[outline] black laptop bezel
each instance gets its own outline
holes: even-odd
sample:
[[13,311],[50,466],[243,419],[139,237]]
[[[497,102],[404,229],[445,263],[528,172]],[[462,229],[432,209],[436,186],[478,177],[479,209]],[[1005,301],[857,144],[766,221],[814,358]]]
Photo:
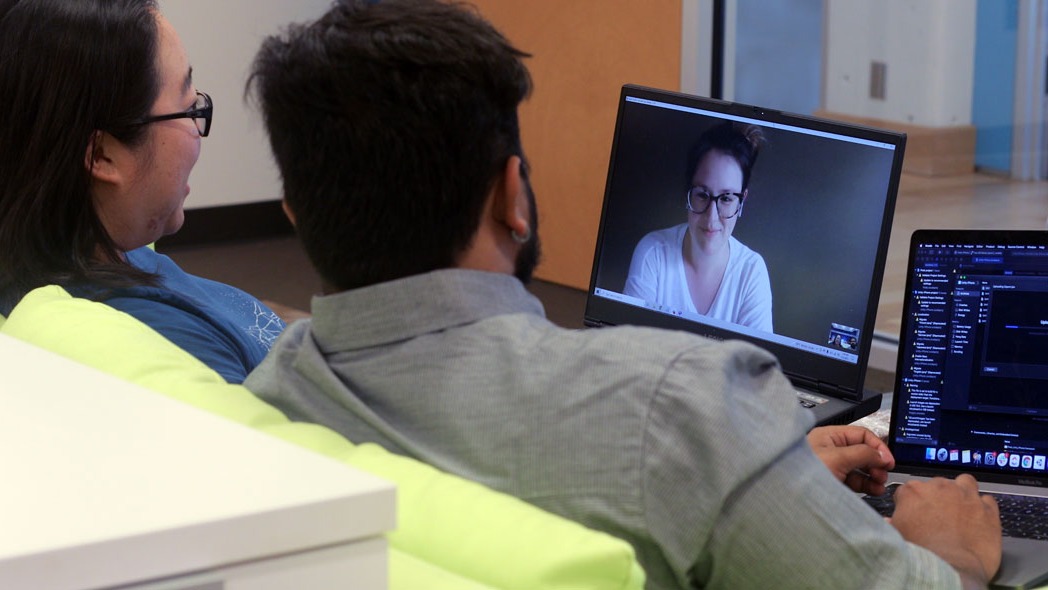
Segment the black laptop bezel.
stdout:
[[[784,372],[800,386],[835,397],[860,401],[867,397],[862,389],[872,344],[874,326],[901,172],[906,138],[905,134],[790,113],[749,105],[693,96],[681,93],[628,84],[622,87],[610,157],[602,210],[586,302],[584,321],[589,326],[614,325],[641,325],[686,331],[715,339],[740,339],[749,341],[773,353],[781,364]],[[606,219],[622,125],[622,119],[628,96],[724,114],[757,119],[771,123],[793,126],[891,144],[896,148],[881,220],[870,220],[881,223],[881,227],[868,294],[869,303],[861,329],[856,363],[852,363],[810,353],[756,337],[752,338],[714,326],[695,322],[595,295],[602,253],[605,242]],[[810,378],[814,375],[825,376],[822,380]]]

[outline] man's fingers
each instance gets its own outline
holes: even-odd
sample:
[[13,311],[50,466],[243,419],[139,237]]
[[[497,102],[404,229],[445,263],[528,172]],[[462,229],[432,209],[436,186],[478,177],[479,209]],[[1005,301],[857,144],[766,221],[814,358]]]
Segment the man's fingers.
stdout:
[[886,492],[886,488],[884,484],[884,480],[878,481],[866,473],[858,471],[853,471],[848,474],[843,483],[855,492],[859,492],[876,496],[882,495]]
[[841,477],[855,470],[859,470],[869,474],[871,470],[884,468],[886,463],[879,450],[860,444],[851,446],[838,448],[833,451],[833,470]]

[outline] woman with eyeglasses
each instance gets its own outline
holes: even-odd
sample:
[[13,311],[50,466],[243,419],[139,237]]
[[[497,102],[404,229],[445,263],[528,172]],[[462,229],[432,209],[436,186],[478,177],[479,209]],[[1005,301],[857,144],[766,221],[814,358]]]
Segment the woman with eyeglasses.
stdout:
[[180,39],[153,0],[0,0],[0,233],[0,314],[7,315],[23,296],[35,287],[58,284],[74,295],[100,301],[136,317],[219,372],[230,382],[240,382],[262,359],[285,323],[261,301],[233,287],[187,274],[172,261],[147,247],[155,241],[179,230],[184,220],[183,207],[190,190],[188,178],[200,154],[201,141],[210,131],[213,108],[211,98],[194,87],[189,59]]
[[665,308],[669,311],[702,315],[768,332],[773,331],[771,287],[767,268],[762,256],[731,236],[747,199],[750,174],[764,141],[761,128],[726,121],[705,131],[689,154],[687,169],[687,190],[683,192],[682,206],[687,210],[687,221],[680,225],[651,232],[641,239],[634,251],[624,290],[625,294]]

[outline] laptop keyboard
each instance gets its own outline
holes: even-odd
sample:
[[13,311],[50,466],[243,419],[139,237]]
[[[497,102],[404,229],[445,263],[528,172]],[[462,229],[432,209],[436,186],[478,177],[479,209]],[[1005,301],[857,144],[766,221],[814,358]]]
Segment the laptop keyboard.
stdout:
[[[997,500],[1000,512],[1003,536],[1041,540],[1048,540],[1048,498],[996,493],[989,494]],[[864,496],[864,500],[882,515],[888,517],[892,515],[895,506],[893,495],[900,484],[891,484],[884,496]]]

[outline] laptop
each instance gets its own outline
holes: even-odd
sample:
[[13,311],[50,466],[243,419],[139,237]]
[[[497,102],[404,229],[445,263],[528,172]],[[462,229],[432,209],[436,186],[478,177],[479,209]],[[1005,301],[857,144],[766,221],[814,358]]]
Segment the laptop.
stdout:
[[[892,404],[888,443],[897,464],[888,483],[901,483],[914,478],[973,474],[984,492],[1039,497],[1044,503],[1033,512],[1048,517],[1048,314],[1048,231],[944,230],[918,230],[911,239],[895,388]],[[999,588],[1025,588],[1048,583],[1048,527],[1034,540],[1005,536],[1002,567],[993,585]],[[1012,527],[1001,503],[1006,536]]]
[[[799,404],[813,412],[818,425],[850,423],[880,408],[881,394],[863,389],[906,138],[902,134],[628,84],[622,87],[584,320],[586,326],[641,325],[688,331],[715,339],[742,339],[772,351],[796,388]],[[725,122],[758,127],[764,138],[731,237],[763,259],[770,288],[770,323],[755,324],[736,316],[720,316],[710,312],[718,306],[738,307],[723,282],[708,313],[697,313],[699,307],[662,299],[627,288],[639,243],[652,232],[680,230],[690,220],[686,205],[693,178],[686,157],[703,132]],[[670,257],[676,252],[675,242],[666,249]],[[765,296],[753,305],[767,305]]]

